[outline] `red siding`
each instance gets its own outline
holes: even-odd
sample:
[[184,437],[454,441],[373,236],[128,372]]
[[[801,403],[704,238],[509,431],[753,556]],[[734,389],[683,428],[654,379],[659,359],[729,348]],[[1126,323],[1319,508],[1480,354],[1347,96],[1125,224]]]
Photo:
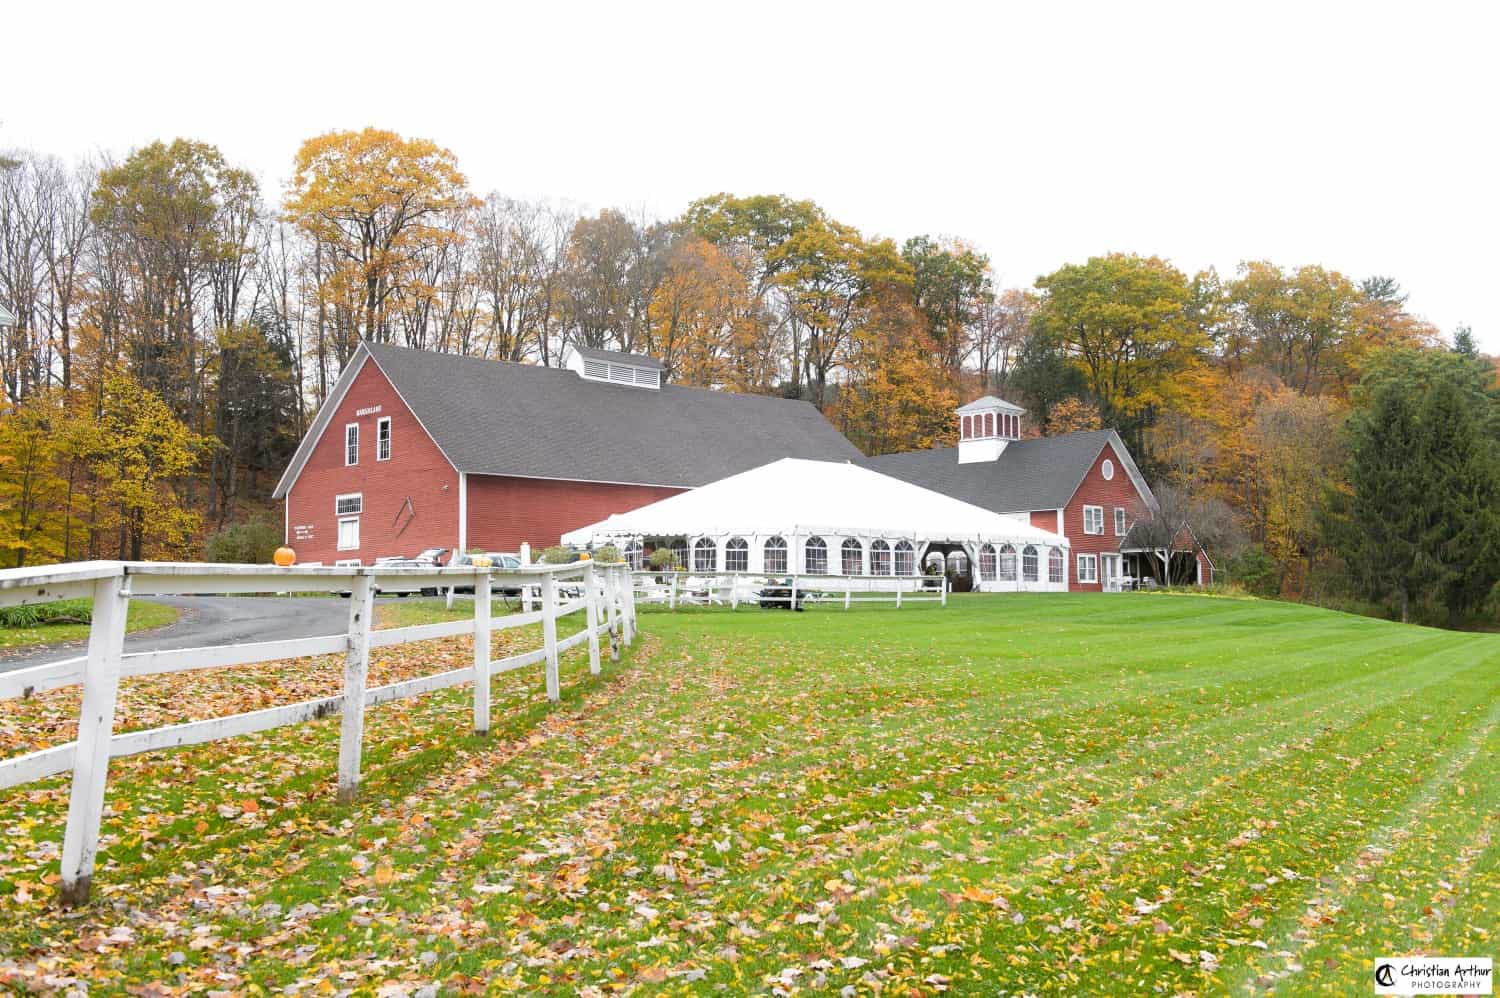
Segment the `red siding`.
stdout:
[[[287,539],[301,563],[357,559],[366,564],[381,556],[412,555],[427,547],[454,547],[458,539],[458,475],[372,360],[365,362],[287,496]],[[359,549],[337,551],[336,495],[363,493]],[[377,420],[384,416],[392,419],[391,460],[376,461]],[[344,427],[351,422],[359,423],[359,462],[351,467],[344,464]],[[379,405],[381,411],[356,414]]]
[[563,533],[604,519],[613,514],[631,510],[687,490],[679,488],[471,475],[468,479],[468,545],[494,551],[516,551],[523,540],[535,550],[558,543]]
[[[1118,553],[1122,538],[1114,530],[1114,508],[1126,508],[1127,528],[1145,502],[1132,482],[1112,444],[1106,444],[1064,510],[1063,532],[1070,542],[1069,591],[1102,591],[1101,583],[1084,584],[1077,581],[1077,555],[1084,554]],[[1104,507],[1104,531],[1102,535],[1084,534],[1083,508],[1086,504]],[[1114,463],[1114,477],[1106,482],[1101,469],[1106,458]],[[1103,575],[1101,565],[1099,571],[1100,579]]]
[[1030,524],[1034,527],[1056,533],[1058,532],[1057,515],[1057,510],[1030,511]]

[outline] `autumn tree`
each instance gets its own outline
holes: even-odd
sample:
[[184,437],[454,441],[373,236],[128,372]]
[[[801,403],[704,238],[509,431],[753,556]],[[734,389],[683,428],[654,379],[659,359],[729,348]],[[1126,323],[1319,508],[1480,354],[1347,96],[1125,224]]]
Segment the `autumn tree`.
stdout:
[[388,131],[368,127],[360,131],[331,132],[306,141],[295,156],[293,177],[283,206],[289,218],[330,254],[333,264],[327,293],[337,300],[357,301],[361,312],[359,329],[367,339],[388,339],[387,308],[423,255],[462,237],[447,216],[474,203],[452,152],[426,139],[409,139]]
[[61,472],[63,447],[67,436],[65,401],[56,393],[40,392],[31,394],[24,404],[0,413],[0,544],[5,550],[8,563],[16,567],[58,560],[66,553],[67,481]]
[[1184,375],[1198,367],[1207,340],[1189,316],[1190,291],[1186,276],[1160,258],[1113,254],[1091,258],[1083,265],[1068,265],[1036,282],[1045,295],[1035,319],[1036,328],[1061,346],[1069,361],[1082,370],[1089,393],[1099,405],[1106,420],[1139,441],[1139,430],[1155,412],[1173,407],[1184,395]]
[[941,364],[955,376],[975,350],[978,329],[995,297],[991,281],[988,258],[971,247],[957,240],[936,241],[927,235],[907,239],[900,252],[912,271],[912,293],[916,307],[923,319]]

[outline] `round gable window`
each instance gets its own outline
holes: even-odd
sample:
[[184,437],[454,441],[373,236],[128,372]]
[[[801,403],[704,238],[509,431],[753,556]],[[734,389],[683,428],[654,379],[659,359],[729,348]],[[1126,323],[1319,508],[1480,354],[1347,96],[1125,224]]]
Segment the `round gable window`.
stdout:
[[1101,466],[1101,473],[1103,478],[1108,481],[1113,479],[1115,471],[1114,464],[1110,459],[1105,459]]

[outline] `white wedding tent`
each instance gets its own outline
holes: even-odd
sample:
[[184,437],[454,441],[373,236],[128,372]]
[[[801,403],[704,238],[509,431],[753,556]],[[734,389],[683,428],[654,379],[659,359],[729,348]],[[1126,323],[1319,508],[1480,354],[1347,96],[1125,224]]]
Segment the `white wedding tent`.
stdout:
[[681,548],[680,559],[690,571],[855,576],[917,576],[929,555],[962,553],[972,566],[973,588],[986,591],[1067,591],[1068,542],[1065,537],[854,464],[785,458],[569,532],[562,537],[563,543],[580,547],[614,544],[637,562],[644,545],[670,538]]

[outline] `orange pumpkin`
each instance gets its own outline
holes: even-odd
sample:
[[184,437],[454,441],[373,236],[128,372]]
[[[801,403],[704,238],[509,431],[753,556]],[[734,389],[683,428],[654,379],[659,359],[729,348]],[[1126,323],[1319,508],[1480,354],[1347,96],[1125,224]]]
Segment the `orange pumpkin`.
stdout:
[[281,546],[274,552],[273,559],[274,564],[281,567],[289,567],[295,563],[296,557],[294,550],[288,546]]
[[477,568],[487,568],[492,567],[492,559],[487,556],[481,555],[477,555],[472,558],[472,565]]

